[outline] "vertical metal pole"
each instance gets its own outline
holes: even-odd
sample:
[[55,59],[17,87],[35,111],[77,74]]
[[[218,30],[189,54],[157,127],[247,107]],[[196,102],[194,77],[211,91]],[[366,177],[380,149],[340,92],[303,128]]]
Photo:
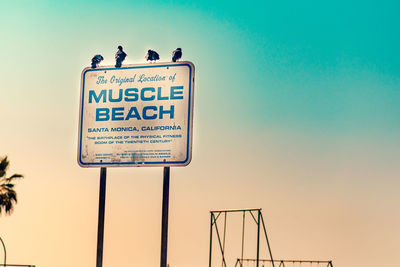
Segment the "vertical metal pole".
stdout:
[[170,167],[164,167],[163,176],[163,190],[162,211],[162,223],[161,244],[161,254],[160,267],[166,267],[167,265],[167,254],[168,232],[168,222],[169,200],[169,195],[170,173]]
[[262,214],[259,215],[261,215],[261,219],[264,231],[264,232],[266,239],[267,244],[270,256],[272,262],[272,266],[275,267],[274,261],[273,258],[271,249],[268,238],[267,234],[264,220]]
[[243,266],[243,260],[244,244],[244,240],[245,234],[244,236],[245,230],[245,217],[246,211],[243,211],[243,219],[242,234],[242,241],[241,256],[241,266]]
[[0,240],[3,246],[4,250],[4,266],[6,266],[6,248],[4,242],[0,236]]
[[260,237],[260,218],[261,210],[258,210],[258,214],[257,227],[257,252],[256,256],[257,258],[256,267],[259,267],[259,253]]
[[[223,258],[224,260],[225,245],[226,229],[226,228],[227,212],[224,212],[224,228],[223,243]],[[222,260],[221,266],[223,267],[224,261]]]
[[212,241],[213,225],[214,220],[213,216],[214,218],[213,212],[211,212],[210,229],[210,242],[209,259],[209,267],[211,267],[212,263]]
[[[215,217],[214,223],[215,223],[216,232],[218,240],[218,242],[222,256],[222,259],[225,267],[227,266],[225,259],[224,252],[222,247],[221,240],[219,233],[217,221],[219,214],[216,219]],[[221,212],[218,213],[221,214]]]
[[98,223],[97,247],[96,267],[102,267],[103,259],[103,252],[104,230],[104,225],[105,209],[106,187],[106,168],[102,167],[100,171],[100,187],[99,202]]

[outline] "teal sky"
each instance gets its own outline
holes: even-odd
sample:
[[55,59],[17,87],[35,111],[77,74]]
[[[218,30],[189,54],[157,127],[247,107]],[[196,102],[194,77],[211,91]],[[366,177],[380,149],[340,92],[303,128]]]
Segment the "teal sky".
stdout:
[[[24,173],[27,178],[16,187],[21,199],[13,215],[0,218],[0,236],[5,236],[11,261],[49,267],[61,258],[66,258],[65,267],[75,260],[94,265],[97,213],[98,171],[78,168],[76,160],[80,75],[83,68],[89,65],[92,56],[99,53],[105,57],[104,65],[112,65],[117,46],[122,45],[128,55],[126,63],[144,63],[147,49],[158,50],[162,61],[169,61],[172,49],[183,47],[183,60],[193,61],[196,68],[193,161],[189,167],[174,169],[170,253],[171,267],[187,266],[184,260],[196,258],[193,267],[206,265],[208,261],[208,210],[219,208],[262,207],[271,229],[275,254],[283,258],[329,258],[337,262],[337,266],[389,266],[397,261],[397,245],[400,241],[399,187],[400,145],[400,36],[399,1],[376,1],[197,1],[38,1],[1,1],[0,6],[0,35],[1,111],[0,155],[10,155],[11,171]],[[111,169],[108,214],[113,218],[106,227],[107,242],[105,263],[125,264],[131,260],[127,255],[132,251],[137,262],[144,264],[151,257],[150,267],[158,264],[161,169],[123,169]],[[150,218],[151,224],[147,225],[125,205],[134,207]],[[32,248],[38,238],[42,239],[41,248],[52,252],[52,258]],[[125,236],[142,240],[141,246],[125,242]],[[197,211],[185,222],[188,206]],[[50,244],[60,245],[64,250],[55,250]],[[83,245],[77,247],[74,240],[79,238]],[[363,262],[365,255],[372,258]]]
[[[203,1],[199,3],[165,2],[153,2],[133,3],[129,1],[70,2],[22,1],[18,4],[2,3],[1,27],[6,36],[2,55],[14,68],[22,62],[13,60],[15,55],[7,51],[18,51],[19,56],[28,65],[35,65],[37,73],[31,70],[28,77],[44,76],[45,65],[39,62],[57,62],[71,71],[79,63],[87,63],[88,54],[103,53],[107,60],[112,60],[114,45],[120,43],[125,45],[131,62],[143,61],[143,52],[149,46],[163,52],[162,59],[168,57],[171,49],[178,45],[185,46],[185,53],[198,65],[201,86],[206,93],[198,95],[207,97],[208,115],[218,113],[221,117],[213,116],[218,124],[220,119],[233,124],[239,121],[259,126],[320,128],[338,129],[353,131],[371,129],[385,131],[399,126],[399,111],[397,105],[399,97],[399,54],[398,50],[400,39],[397,15],[398,5],[395,1],[361,1],[349,3],[345,1],[307,1],[300,3],[287,0],[276,3],[260,2],[242,3]],[[228,108],[221,109],[217,105],[222,99]],[[59,79],[63,72],[59,72],[60,77],[46,77],[49,81]],[[207,94],[211,93],[215,96],[211,100]],[[216,68],[203,67],[211,64]],[[15,74],[7,77],[13,80]],[[12,72],[9,63],[6,67]]]

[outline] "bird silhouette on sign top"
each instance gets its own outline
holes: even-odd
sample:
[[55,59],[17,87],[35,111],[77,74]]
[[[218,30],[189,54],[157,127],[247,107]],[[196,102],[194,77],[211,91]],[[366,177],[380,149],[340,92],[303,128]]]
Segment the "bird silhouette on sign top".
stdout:
[[91,64],[91,68],[95,68],[98,67],[99,63],[103,60],[105,59],[99,54],[97,55],[95,55],[92,59]]
[[173,51],[172,56],[172,61],[175,62],[179,60],[182,56],[182,50],[181,48],[177,48],[177,49]]
[[148,51],[145,57],[147,61],[154,62],[152,61],[156,62],[155,61],[160,59],[159,56],[159,55],[156,51],[152,50],[148,50]]
[[122,46],[118,46],[118,50],[115,55],[116,65],[114,66],[118,68],[121,67],[122,63],[125,59],[127,55],[123,50]]

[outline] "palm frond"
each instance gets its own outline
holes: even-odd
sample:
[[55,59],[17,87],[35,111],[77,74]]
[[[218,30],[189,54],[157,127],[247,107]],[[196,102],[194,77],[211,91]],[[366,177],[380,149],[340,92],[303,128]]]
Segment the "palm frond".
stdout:
[[8,183],[16,179],[23,178],[24,176],[20,174],[14,174],[10,177],[5,179],[5,182],[9,182]]
[[10,201],[8,202],[7,202],[5,206],[5,210],[6,214],[11,214],[13,210],[13,205],[11,201]]
[[14,209],[14,204],[17,203],[17,196],[15,191],[11,189],[10,189],[6,192],[0,195],[0,215],[4,210],[5,214],[11,214]]
[[8,158],[6,155],[0,162],[0,171],[6,172],[9,164]]
[[15,185],[10,183],[6,184],[2,184],[1,186],[5,187],[6,188],[10,188],[8,189],[14,188]]
[[14,190],[10,189],[9,189],[7,193],[8,197],[10,201],[10,202],[14,202],[17,203],[17,194]]

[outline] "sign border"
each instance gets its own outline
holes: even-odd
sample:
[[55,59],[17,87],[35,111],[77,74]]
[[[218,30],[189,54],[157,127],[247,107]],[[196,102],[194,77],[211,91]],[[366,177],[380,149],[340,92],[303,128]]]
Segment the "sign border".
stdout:
[[[146,167],[169,166],[186,166],[191,162],[192,156],[193,123],[194,89],[195,68],[193,62],[187,61],[175,62],[177,63],[169,62],[165,62],[149,64],[128,64],[118,68],[111,66],[106,66],[95,68],[87,67],[83,69],[81,76],[81,81],[80,100],[79,104],[80,108],[79,112],[78,147],[77,159],[78,163],[81,167]],[[185,66],[189,67],[189,92],[188,111],[187,136],[186,159],[182,161],[169,161],[151,162],[96,162],[88,163],[82,162],[82,139],[83,117],[85,85],[85,75],[90,72],[97,71],[101,71],[121,69],[135,69],[161,67],[168,67],[170,66]]]

